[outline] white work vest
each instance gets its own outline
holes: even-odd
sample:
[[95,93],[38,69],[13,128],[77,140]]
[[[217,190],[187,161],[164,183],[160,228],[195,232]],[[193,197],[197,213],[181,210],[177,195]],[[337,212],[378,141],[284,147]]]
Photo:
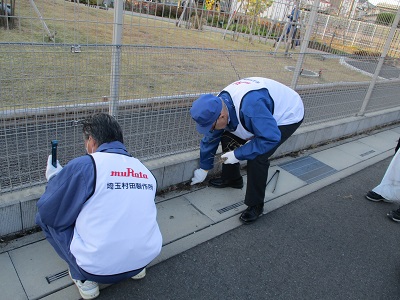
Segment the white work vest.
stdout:
[[86,201],[76,221],[73,238],[70,247],[71,252],[76,259],[78,265],[86,272],[97,275],[113,275],[145,267],[149,263],[160,253],[162,245],[162,237],[156,219],[157,212],[154,200],[156,191],[156,180],[149,170],[139,161],[135,158],[119,154],[97,152],[91,154],[95,162],[95,168],[96,182],[94,194]]
[[263,89],[267,89],[274,103],[274,109],[273,116],[276,121],[278,126],[283,125],[287,125],[296,123],[302,120],[304,116],[304,108],[302,100],[298,93],[285,85],[270,79],[259,77],[249,77],[232,83],[222,90],[229,93],[234,104],[239,123],[237,128],[233,134],[245,140],[251,139],[254,134],[246,130],[241,123],[239,113],[242,100],[245,95],[251,91]]

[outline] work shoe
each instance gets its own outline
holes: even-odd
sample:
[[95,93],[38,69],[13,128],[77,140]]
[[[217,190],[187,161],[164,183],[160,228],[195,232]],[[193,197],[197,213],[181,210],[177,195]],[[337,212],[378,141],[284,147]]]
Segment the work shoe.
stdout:
[[372,201],[377,202],[381,201],[388,202],[388,203],[393,202],[393,201],[386,199],[380,195],[372,191],[368,191],[368,192],[365,197],[369,200]]
[[240,177],[237,179],[233,180],[229,179],[215,178],[210,180],[208,185],[216,188],[223,188],[230,187],[238,189],[242,189],[243,187],[243,179],[244,178]]
[[386,215],[391,219],[396,222],[400,222],[400,208],[396,210],[391,211]]
[[135,280],[139,280],[145,277],[146,275],[146,268],[143,268],[141,272],[140,272],[136,275],[132,277],[131,278]]
[[99,288],[98,283],[91,281],[88,280],[84,281],[73,279],[70,273],[69,271],[69,273],[70,277],[77,287],[80,294],[83,299],[93,299],[99,296]]
[[264,204],[261,204],[253,206],[248,206],[246,210],[241,214],[240,219],[240,220],[244,222],[244,224],[249,224],[257,220],[259,216],[260,216],[263,214],[263,210]]

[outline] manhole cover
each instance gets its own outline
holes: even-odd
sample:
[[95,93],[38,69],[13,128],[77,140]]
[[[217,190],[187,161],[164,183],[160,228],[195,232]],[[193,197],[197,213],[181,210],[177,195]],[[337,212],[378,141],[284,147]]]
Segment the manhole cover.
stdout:
[[[300,74],[301,76],[312,77],[318,77],[319,75],[319,74],[310,70],[305,69],[301,69]],[[294,66],[285,66],[285,69],[289,71],[293,71],[292,72],[296,69],[295,68]]]

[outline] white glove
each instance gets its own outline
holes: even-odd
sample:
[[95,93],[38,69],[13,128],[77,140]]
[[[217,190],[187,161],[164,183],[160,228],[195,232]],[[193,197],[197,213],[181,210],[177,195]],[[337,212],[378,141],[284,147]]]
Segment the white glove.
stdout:
[[49,155],[47,163],[46,174],[46,178],[48,182],[52,177],[56,175],[62,170],[62,166],[60,164],[58,160],[57,161],[57,167],[54,167],[52,164],[52,155]]
[[205,179],[207,175],[208,171],[204,170],[200,168],[194,171],[194,177],[192,178],[191,185],[192,185],[203,182]]
[[222,155],[221,156],[222,159],[226,159],[224,161],[224,164],[234,164],[239,162],[239,160],[235,157],[234,152],[235,151],[232,151],[228,152]]

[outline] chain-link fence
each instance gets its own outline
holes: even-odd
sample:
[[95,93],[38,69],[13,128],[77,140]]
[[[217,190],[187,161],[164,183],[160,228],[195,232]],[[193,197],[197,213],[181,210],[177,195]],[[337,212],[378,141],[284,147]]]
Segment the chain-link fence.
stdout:
[[0,176],[0,194],[43,183],[45,167],[51,140],[59,139],[59,158],[62,165],[77,156],[85,153],[79,121],[94,112],[102,111],[114,114],[122,126],[126,146],[135,157],[147,160],[197,149],[200,137],[188,112],[193,100],[203,93],[216,93],[234,80],[250,76],[262,76],[277,80],[297,90],[304,98],[306,113],[304,126],[399,106],[399,31],[394,24],[398,17],[398,2],[392,13],[395,17],[390,24],[374,23],[318,13],[318,0],[307,11],[299,1],[260,1],[264,6],[250,5],[254,2],[214,1],[155,2],[136,0],[88,1],[42,0],[19,1],[4,0],[0,7],[0,144],[2,172]]

